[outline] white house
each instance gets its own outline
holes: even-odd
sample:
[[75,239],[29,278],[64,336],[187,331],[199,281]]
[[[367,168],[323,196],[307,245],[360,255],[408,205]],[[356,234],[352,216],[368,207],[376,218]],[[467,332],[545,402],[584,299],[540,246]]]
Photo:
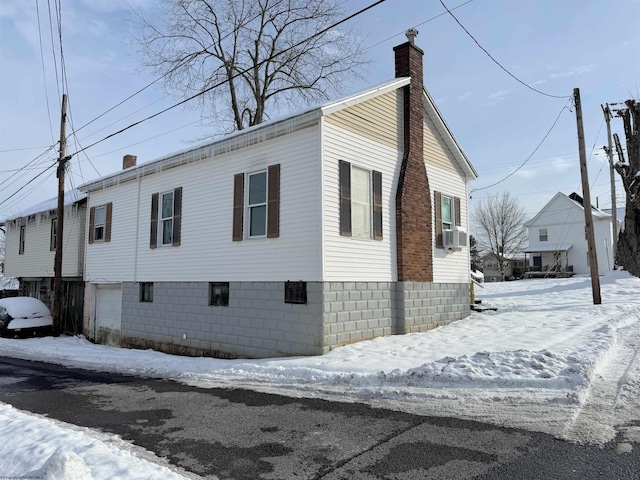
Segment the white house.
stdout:
[[[6,245],[4,275],[8,277],[17,277],[20,283],[19,290],[21,295],[30,296],[39,299],[52,308],[53,296],[54,258],[58,238],[57,197],[55,197],[23,210],[2,222],[6,228]],[[86,194],[78,190],[65,191],[64,206],[64,215],[62,273],[64,296],[62,319],[62,330],[71,333],[82,333],[84,285],[83,277],[86,209]]]
[[85,334],[96,341],[196,355],[258,357],[321,354],[336,346],[389,334],[422,331],[469,315],[469,270],[467,184],[477,176],[422,84],[422,51],[411,41],[395,48],[397,78],[359,94],[244,130],[210,143],[128,168],[80,187],[88,192],[89,220],[86,259]]
[[[529,256],[528,266],[530,270],[543,272],[547,271],[572,272],[576,274],[589,274],[590,270],[586,234],[583,200],[578,194],[574,193],[568,196],[558,192],[540,211],[535,217],[525,223],[528,233],[529,245],[525,251]],[[599,275],[603,275],[614,268],[614,262],[612,247],[613,233],[611,215],[591,206],[592,213]]]

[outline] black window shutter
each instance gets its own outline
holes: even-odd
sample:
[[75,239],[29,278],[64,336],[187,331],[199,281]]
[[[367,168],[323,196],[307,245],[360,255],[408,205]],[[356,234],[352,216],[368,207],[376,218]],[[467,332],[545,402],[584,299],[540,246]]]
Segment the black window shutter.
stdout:
[[461,199],[458,197],[454,197],[454,202],[455,214],[454,212],[455,218],[455,224],[456,226],[460,226],[462,225],[461,218]]
[[112,202],[110,202],[106,204],[105,227],[104,242],[109,242],[111,237],[112,215]]
[[383,240],[383,226],[382,222],[383,218],[382,209],[382,173],[376,170],[372,171],[373,195],[373,232],[374,240]]
[[152,194],[151,208],[150,231],[150,248],[155,249],[157,246],[158,224],[158,212],[159,194],[157,193]]
[[436,248],[444,248],[443,242],[442,225],[442,210],[441,193],[437,191],[434,192],[435,226],[436,244]]
[[244,198],[244,173],[234,175],[234,185],[233,208],[233,216],[232,239],[234,241],[243,241],[243,220]]
[[279,214],[280,192],[280,164],[268,166],[268,196],[267,219],[267,238],[275,238],[279,237]]
[[340,200],[340,235],[351,237],[352,233],[351,216],[351,196],[350,163],[342,160],[339,160],[339,178]]
[[90,244],[94,243],[94,239],[95,217],[95,207],[90,207],[89,216],[89,226],[88,243]]
[[172,246],[179,246],[181,241],[181,220],[182,198],[182,187],[178,187],[174,189],[174,200],[173,223],[173,237]]

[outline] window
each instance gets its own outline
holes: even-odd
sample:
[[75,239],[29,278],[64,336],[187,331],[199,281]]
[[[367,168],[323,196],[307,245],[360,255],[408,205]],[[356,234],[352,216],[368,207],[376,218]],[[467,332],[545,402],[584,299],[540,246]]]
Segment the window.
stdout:
[[153,302],[153,282],[141,282],[140,285],[140,302]]
[[157,248],[159,239],[161,246],[179,246],[181,241],[181,221],[182,199],[182,187],[178,187],[171,191],[153,194],[151,200],[150,239],[150,248],[154,249]]
[[457,227],[462,227],[462,220],[461,197],[450,196],[434,190],[434,202],[432,208],[435,215],[435,236],[436,248],[444,248],[444,244],[443,231],[448,230],[458,230],[457,236],[459,246],[466,246],[467,242],[466,233],[462,228],[458,229]]
[[[242,241],[245,237],[246,230],[246,238],[279,238],[279,213],[280,191],[280,165],[276,164],[268,167],[266,171],[255,172],[247,174],[243,173],[235,174],[234,179],[233,218],[233,232],[232,237],[233,241]],[[247,186],[245,199],[245,178]]]
[[306,282],[300,281],[293,282],[287,281],[285,284],[285,303],[296,304],[307,304],[307,297]]
[[229,282],[213,282],[209,284],[209,306],[229,306]]
[[27,226],[24,225],[20,226],[19,239],[19,254],[24,254],[25,246],[25,233],[26,227]]
[[351,174],[351,199],[352,235],[365,238],[371,238],[371,189],[370,172],[360,168],[352,167]]
[[174,196],[173,192],[169,192],[161,194],[161,203],[160,228],[161,244],[164,246],[172,244],[173,238],[173,222],[174,200]]
[[547,229],[545,228],[540,228],[539,231],[539,241],[548,241],[548,236]]
[[453,200],[450,196],[441,195],[442,228],[448,230],[452,230],[455,215],[453,209]]
[[249,233],[249,237],[260,237],[266,235],[267,199],[267,172],[261,172],[254,174],[249,174],[248,179],[249,186],[248,193]]
[[57,233],[57,218],[55,218],[51,220],[50,242],[50,251],[55,251],[56,249]]
[[368,170],[353,166],[348,162],[340,160],[339,165],[340,215],[340,235],[349,237],[366,238],[377,240],[383,240],[382,227],[382,172]]
[[89,217],[89,243],[92,244],[95,242],[109,242],[111,235],[112,202],[107,203],[107,204],[90,208]]
[[97,207],[95,211],[94,237],[94,241],[99,241],[104,240],[105,227],[106,215],[106,209],[103,205],[103,207]]

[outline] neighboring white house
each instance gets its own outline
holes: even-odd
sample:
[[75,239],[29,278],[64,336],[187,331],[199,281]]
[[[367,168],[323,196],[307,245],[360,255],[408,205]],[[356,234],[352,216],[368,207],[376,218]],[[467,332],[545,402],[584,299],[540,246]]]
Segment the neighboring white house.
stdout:
[[[6,228],[6,245],[4,275],[8,277],[18,277],[20,294],[37,298],[52,308],[53,298],[54,259],[57,240],[57,196],[23,210],[2,222]],[[64,200],[65,210],[63,240],[62,276],[65,300],[63,304],[62,331],[81,334],[82,324],[84,287],[83,276],[85,227],[87,195],[79,190],[66,191]]]
[[[534,218],[525,223],[528,232],[529,244],[525,251],[529,256],[528,266],[530,270],[543,272],[547,271],[570,272],[577,274],[590,274],[583,201],[579,194],[573,193],[568,196],[559,192],[546,204]],[[599,275],[603,275],[614,268],[614,262],[612,248],[612,241],[613,237],[611,215],[591,206],[594,229]]]
[[423,331],[469,315],[470,262],[468,244],[467,184],[477,176],[422,84],[422,51],[411,41],[395,48],[397,78],[356,95],[234,133],[213,142],[132,167],[81,186],[90,195],[85,278],[85,335],[100,342],[196,355],[258,357],[321,354],[337,346],[390,334]]

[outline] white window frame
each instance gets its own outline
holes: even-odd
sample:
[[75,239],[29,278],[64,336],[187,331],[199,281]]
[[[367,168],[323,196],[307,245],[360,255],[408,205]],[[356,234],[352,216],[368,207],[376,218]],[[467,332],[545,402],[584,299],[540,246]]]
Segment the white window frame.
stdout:
[[548,240],[548,229],[546,228],[540,228],[539,231],[539,241],[542,242],[547,242]]
[[[445,194],[441,194],[441,206],[440,204],[442,223],[442,230],[453,230],[456,224],[455,213],[454,197]],[[449,213],[450,221],[446,222],[444,218],[444,213],[445,199],[449,199]]]
[[[164,247],[173,245],[173,231],[175,208],[175,197],[174,190],[170,190],[159,194],[158,219],[158,237],[160,240],[158,244]],[[171,216],[164,217],[163,207],[164,203],[164,197],[167,195],[171,195]],[[165,243],[164,234],[164,226],[165,222],[170,222],[171,227],[170,230],[169,241]]]
[[[251,172],[246,174],[246,185],[247,185],[245,194],[246,216],[245,214],[246,221],[245,230],[247,233],[247,238],[252,239],[257,239],[266,238],[267,234],[268,224],[268,182],[269,182],[267,169]],[[251,181],[251,177],[255,176],[263,174],[265,179],[264,201],[262,202],[250,203]],[[252,235],[251,228],[252,215],[254,211],[254,209],[260,208],[264,208],[264,233],[259,235]]]
[[[373,239],[373,195],[372,174],[371,170],[353,165],[351,165],[351,231],[352,237],[363,239]],[[363,172],[367,177],[368,198],[366,202],[355,198],[354,192],[356,192],[355,186],[355,177],[354,172]],[[357,211],[362,210],[355,207],[359,206],[366,206],[368,214],[368,226],[366,231],[357,231],[356,227],[360,222],[356,222],[355,216]]]
[[[104,242],[106,233],[106,221],[107,209],[105,204],[101,206],[95,207],[94,220],[94,233],[93,242]],[[104,211],[104,219],[102,223],[98,223],[97,218],[98,220],[98,214],[100,211]],[[99,229],[101,229],[101,235],[99,238],[98,233]]]

